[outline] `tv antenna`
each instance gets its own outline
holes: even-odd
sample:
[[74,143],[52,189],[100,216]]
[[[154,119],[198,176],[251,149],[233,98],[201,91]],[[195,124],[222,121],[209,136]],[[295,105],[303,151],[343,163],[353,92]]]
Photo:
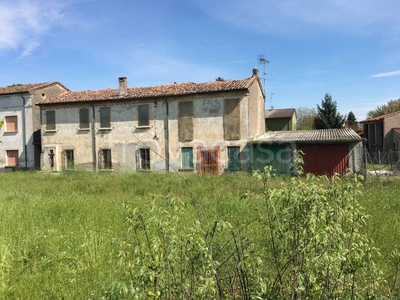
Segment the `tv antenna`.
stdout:
[[263,78],[262,76],[263,82],[263,90],[265,96],[265,90],[266,74],[267,76],[266,69],[266,64],[271,62],[264,58],[264,54],[261,55],[258,55],[258,60],[257,58],[258,64],[262,64],[264,65],[263,68]]

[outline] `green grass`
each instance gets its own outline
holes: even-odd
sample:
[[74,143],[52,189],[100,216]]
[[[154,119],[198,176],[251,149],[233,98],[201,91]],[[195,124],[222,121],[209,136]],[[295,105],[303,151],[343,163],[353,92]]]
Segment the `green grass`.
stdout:
[[[208,225],[215,220],[224,219],[234,225],[249,219],[257,209],[251,197],[251,192],[262,192],[262,183],[256,181],[246,173],[229,174],[223,177],[148,173],[120,174],[102,174],[87,172],[80,172],[64,174],[15,172],[0,175],[0,299],[101,299],[110,283],[126,281],[127,267],[121,264],[121,242],[129,240],[126,206],[144,211],[149,210],[151,201],[164,201],[156,195],[165,196],[172,195],[187,203],[187,214],[182,224],[193,222],[197,212]],[[399,263],[395,251],[400,248],[400,180],[373,180],[365,183],[363,193],[360,197],[360,201],[369,215],[365,231],[382,253],[377,260],[387,280],[387,286],[399,295],[398,280],[395,276]],[[273,180],[271,184],[285,187],[290,178],[285,177]]]

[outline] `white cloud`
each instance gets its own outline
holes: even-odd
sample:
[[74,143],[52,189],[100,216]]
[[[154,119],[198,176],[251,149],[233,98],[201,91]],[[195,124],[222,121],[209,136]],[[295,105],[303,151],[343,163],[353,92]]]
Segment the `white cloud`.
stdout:
[[12,50],[21,51],[21,56],[26,56],[31,54],[40,44],[41,39],[53,26],[63,23],[62,5],[55,1],[47,0],[34,0],[28,1],[24,0],[10,1],[7,0],[0,3],[0,52]]
[[400,70],[396,70],[396,71],[382,73],[378,73],[371,76],[373,78],[389,77],[394,76],[400,75]]

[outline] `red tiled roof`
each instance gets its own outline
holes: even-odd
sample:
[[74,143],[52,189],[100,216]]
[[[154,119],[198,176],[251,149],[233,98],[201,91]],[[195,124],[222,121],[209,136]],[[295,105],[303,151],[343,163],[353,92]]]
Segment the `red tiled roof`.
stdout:
[[220,92],[227,91],[244,90],[249,88],[253,81],[258,79],[258,76],[254,76],[240,80],[236,80],[216,81],[196,84],[191,82],[168,84],[149,87],[145,87],[127,88],[128,92],[127,95],[119,95],[119,89],[105,89],[95,91],[91,90],[76,92],[67,92],[38,103],[40,105],[64,103],[69,103],[95,101],[117,100],[132,99],[139,99],[159,97],[188,95],[204,93]]
[[393,128],[393,129],[395,132],[400,134],[400,128]]
[[385,119],[385,118],[390,117],[392,116],[400,113],[400,111],[395,111],[397,112],[394,112],[383,115],[377,117],[364,120],[358,123],[368,123],[377,121]]
[[26,84],[17,85],[5,87],[0,87],[0,95],[11,94],[17,93],[32,92],[36,90],[48,87],[57,84],[69,91],[70,90],[58,82],[42,82],[44,83]]

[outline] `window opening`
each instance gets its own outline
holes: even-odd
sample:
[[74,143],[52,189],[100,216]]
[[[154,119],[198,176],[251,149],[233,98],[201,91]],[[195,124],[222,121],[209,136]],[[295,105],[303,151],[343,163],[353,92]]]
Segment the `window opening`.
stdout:
[[148,148],[141,148],[140,151],[140,165],[142,170],[150,170],[150,149]]
[[110,122],[110,108],[108,107],[103,107],[101,108],[100,109],[100,127],[103,128],[109,128],[111,127]]
[[138,126],[149,126],[149,105],[138,105]]

